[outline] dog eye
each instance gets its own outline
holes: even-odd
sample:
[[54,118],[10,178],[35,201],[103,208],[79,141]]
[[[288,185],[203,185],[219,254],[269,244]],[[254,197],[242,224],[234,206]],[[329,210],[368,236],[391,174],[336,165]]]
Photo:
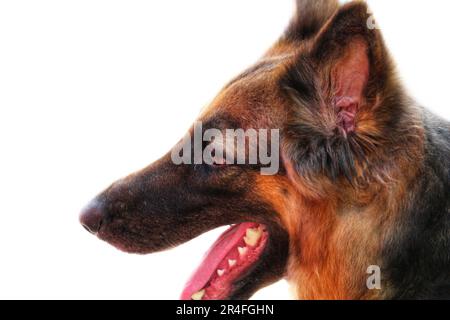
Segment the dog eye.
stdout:
[[210,165],[217,167],[225,166],[226,164],[226,159],[225,155],[218,155],[218,154],[214,152],[214,154],[212,156],[212,164]]
[[227,165],[226,158],[226,150],[221,141],[213,140],[214,141],[208,143],[204,143],[203,148],[203,159],[204,163],[212,167],[222,167]]

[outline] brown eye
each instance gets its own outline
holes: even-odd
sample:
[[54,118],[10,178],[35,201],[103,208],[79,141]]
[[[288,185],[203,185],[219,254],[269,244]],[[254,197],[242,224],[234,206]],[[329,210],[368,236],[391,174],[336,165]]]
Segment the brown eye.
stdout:
[[225,166],[226,164],[226,159],[224,155],[220,155],[216,153],[218,152],[214,152],[212,156],[212,166],[216,166],[218,167]]
[[203,150],[203,159],[204,163],[210,166],[215,167],[222,167],[227,165],[227,161],[226,150],[224,143],[221,139],[213,139],[213,141],[206,145]]

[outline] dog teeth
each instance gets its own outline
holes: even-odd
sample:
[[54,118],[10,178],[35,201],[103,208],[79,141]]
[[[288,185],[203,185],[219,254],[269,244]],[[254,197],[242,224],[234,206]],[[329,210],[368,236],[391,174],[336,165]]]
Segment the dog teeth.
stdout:
[[218,276],[221,277],[225,272],[226,271],[222,269],[218,269],[217,272]]
[[230,268],[236,265],[237,261],[238,260],[235,260],[229,259],[228,262]]
[[256,246],[258,242],[262,235],[262,229],[260,228],[250,228],[246,230],[246,236],[244,237],[244,241],[248,246],[252,246],[252,247]]
[[248,249],[247,247],[238,247],[238,251],[241,258],[242,257],[247,253]]
[[205,293],[205,292],[204,288],[203,290],[197,292],[192,295],[191,298],[193,300],[202,300],[203,297]]

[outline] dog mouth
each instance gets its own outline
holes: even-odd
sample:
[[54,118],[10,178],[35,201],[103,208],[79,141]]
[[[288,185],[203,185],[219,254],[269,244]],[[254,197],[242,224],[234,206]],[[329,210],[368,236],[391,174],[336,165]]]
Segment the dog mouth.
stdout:
[[236,291],[235,284],[245,278],[258,265],[268,243],[269,237],[269,233],[265,225],[247,222],[233,225],[218,238],[205,255],[202,262],[186,284],[181,297],[182,300],[218,300],[231,299],[234,291]]
[[[243,300],[248,299],[258,290],[283,278],[286,273],[290,248],[289,235],[278,217],[269,211],[262,210],[251,216],[225,215],[212,216],[200,225],[197,220],[183,215],[184,220],[175,222],[174,218],[170,217],[164,223],[160,223],[161,219],[138,219],[134,216],[129,215],[127,221],[122,217],[113,216],[109,211],[105,211],[105,201],[96,200],[83,211],[80,217],[81,224],[91,233],[120,250],[128,253],[141,254],[150,254],[173,248],[220,226],[232,224],[212,245],[205,255],[202,261],[185,285],[180,298],[184,300]],[[168,234],[174,234],[174,237],[167,237]],[[178,227],[176,233],[174,227]]]

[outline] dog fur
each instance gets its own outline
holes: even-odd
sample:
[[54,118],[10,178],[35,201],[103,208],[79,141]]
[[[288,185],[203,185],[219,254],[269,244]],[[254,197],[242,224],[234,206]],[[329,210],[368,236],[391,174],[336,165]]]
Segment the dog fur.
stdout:
[[[450,124],[418,105],[405,91],[396,74],[395,67],[378,29],[368,28],[367,22],[370,16],[366,3],[355,1],[342,6],[333,0],[297,0],[297,11],[285,33],[256,64],[228,83],[213,102],[200,116],[205,128],[280,128],[282,133],[282,167],[276,176],[262,176],[254,166],[226,166],[218,168],[204,165],[174,166],[167,155],[147,168],[114,184],[94,200],[95,206],[103,208],[104,219],[98,234],[100,238],[128,252],[149,253],[166,249],[187,241],[211,229],[228,224],[252,221],[268,225],[271,241],[259,264],[234,285],[233,299],[249,298],[257,289],[284,277],[290,281],[298,299],[450,299]],[[369,290],[366,285],[367,267],[378,264],[382,271],[382,290]]]

